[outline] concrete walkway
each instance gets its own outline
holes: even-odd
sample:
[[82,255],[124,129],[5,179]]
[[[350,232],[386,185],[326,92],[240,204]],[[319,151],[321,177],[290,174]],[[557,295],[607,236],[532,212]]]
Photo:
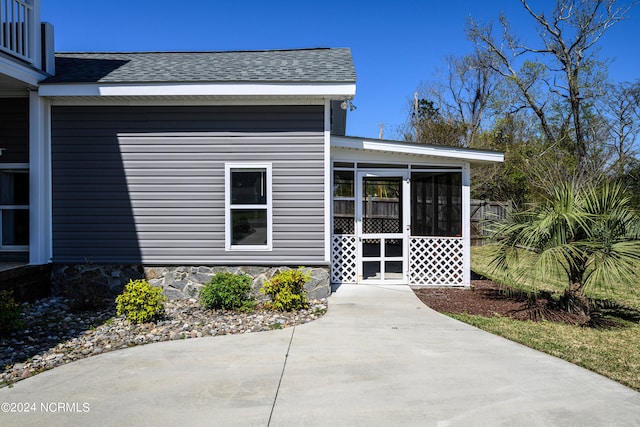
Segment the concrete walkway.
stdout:
[[[166,342],[103,354],[48,371],[0,391],[0,402],[14,402],[14,406],[3,404],[0,425],[67,426],[179,425],[186,426],[474,426],[640,426],[640,393],[573,365],[484,332],[441,315],[424,306],[408,287],[381,287],[343,286],[329,298],[329,312],[320,320],[294,328],[262,333]],[[6,409],[21,409],[25,403],[33,413],[6,413]]]

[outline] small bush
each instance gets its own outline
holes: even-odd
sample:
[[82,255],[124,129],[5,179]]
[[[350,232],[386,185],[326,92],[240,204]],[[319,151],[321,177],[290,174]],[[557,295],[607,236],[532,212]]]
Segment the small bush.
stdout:
[[250,295],[252,282],[252,278],[245,274],[235,274],[228,272],[221,272],[212,277],[209,283],[202,288],[200,294],[200,302],[203,307],[214,309],[232,310],[251,311],[256,303]]
[[305,283],[311,279],[311,272],[304,273],[303,268],[293,270],[285,270],[273,276],[270,280],[265,282],[261,288],[261,292],[270,296],[272,301],[269,305],[273,309],[281,311],[292,311],[307,308],[308,304],[304,287]]
[[23,324],[20,316],[21,312],[21,306],[14,300],[12,291],[3,290],[0,294],[0,336],[6,335],[15,330],[22,328]]
[[160,316],[164,313],[164,304],[166,297],[162,294],[162,290],[149,284],[146,280],[130,280],[126,286],[124,292],[116,297],[116,308],[118,316],[124,314],[129,321],[135,323],[144,323]]

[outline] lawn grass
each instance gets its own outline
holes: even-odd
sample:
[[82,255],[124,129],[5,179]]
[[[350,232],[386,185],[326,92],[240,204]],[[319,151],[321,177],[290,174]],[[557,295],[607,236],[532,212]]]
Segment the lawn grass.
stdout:
[[[454,318],[500,336],[563,359],[598,373],[640,392],[640,324],[617,319],[613,321],[620,326],[608,329],[596,329],[544,321],[540,322],[521,321],[503,317],[489,318],[464,314],[449,314]],[[492,246],[472,247],[472,270],[494,281],[526,291],[543,290],[560,293],[566,288],[566,280],[559,271],[542,279],[536,272],[531,259],[523,258],[517,273],[509,275],[495,272],[489,265],[492,258]],[[610,284],[585,289],[585,294],[590,298],[614,301],[622,305],[640,309],[640,274],[637,280],[633,283],[614,286]]]
[[600,374],[636,390],[640,390],[640,325],[631,322],[619,321],[620,327],[609,329],[595,329],[550,322],[519,321],[504,317],[489,318],[464,314],[450,314],[450,316],[484,330],[568,361]]
[[[481,275],[499,283],[527,291],[538,290],[545,290],[562,294],[567,286],[567,279],[560,270],[546,276],[542,276],[536,269],[532,258],[524,256],[520,258],[520,267],[509,274],[496,272],[490,264],[494,247],[490,245],[472,247],[471,256],[471,269]],[[638,273],[635,280],[631,283],[604,283],[585,288],[585,295],[589,298],[614,301],[640,310],[640,265],[638,265]]]

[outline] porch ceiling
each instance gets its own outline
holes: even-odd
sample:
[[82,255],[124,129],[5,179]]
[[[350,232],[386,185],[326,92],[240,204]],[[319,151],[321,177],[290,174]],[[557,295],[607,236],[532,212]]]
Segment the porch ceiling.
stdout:
[[382,153],[407,156],[447,160],[455,160],[468,162],[473,166],[477,166],[495,163],[499,163],[504,161],[504,156],[503,152],[443,146],[422,144],[397,141],[331,135],[331,148],[336,148],[369,152]]
[[4,53],[0,52],[0,95],[4,97],[6,92],[26,91],[29,88],[34,89],[38,84],[46,75],[27,64]]
[[24,82],[4,74],[0,74],[0,97],[24,97],[28,96],[28,89],[32,86],[30,86]]

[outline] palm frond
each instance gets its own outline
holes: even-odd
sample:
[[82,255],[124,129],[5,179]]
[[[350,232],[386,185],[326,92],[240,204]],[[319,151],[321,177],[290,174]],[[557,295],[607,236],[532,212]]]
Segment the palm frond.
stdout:
[[606,182],[598,187],[589,184],[578,187],[571,183],[564,183],[557,186],[544,202],[528,210],[514,213],[505,223],[496,228],[497,249],[493,265],[503,271],[518,271],[521,263],[519,254],[526,253],[533,258],[532,265],[542,277],[561,271],[567,276],[567,288],[580,290],[586,286],[610,283],[614,281],[627,282],[639,276],[633,267],[640,264],[640,215],[632,207],[630,198],[621,185]]

